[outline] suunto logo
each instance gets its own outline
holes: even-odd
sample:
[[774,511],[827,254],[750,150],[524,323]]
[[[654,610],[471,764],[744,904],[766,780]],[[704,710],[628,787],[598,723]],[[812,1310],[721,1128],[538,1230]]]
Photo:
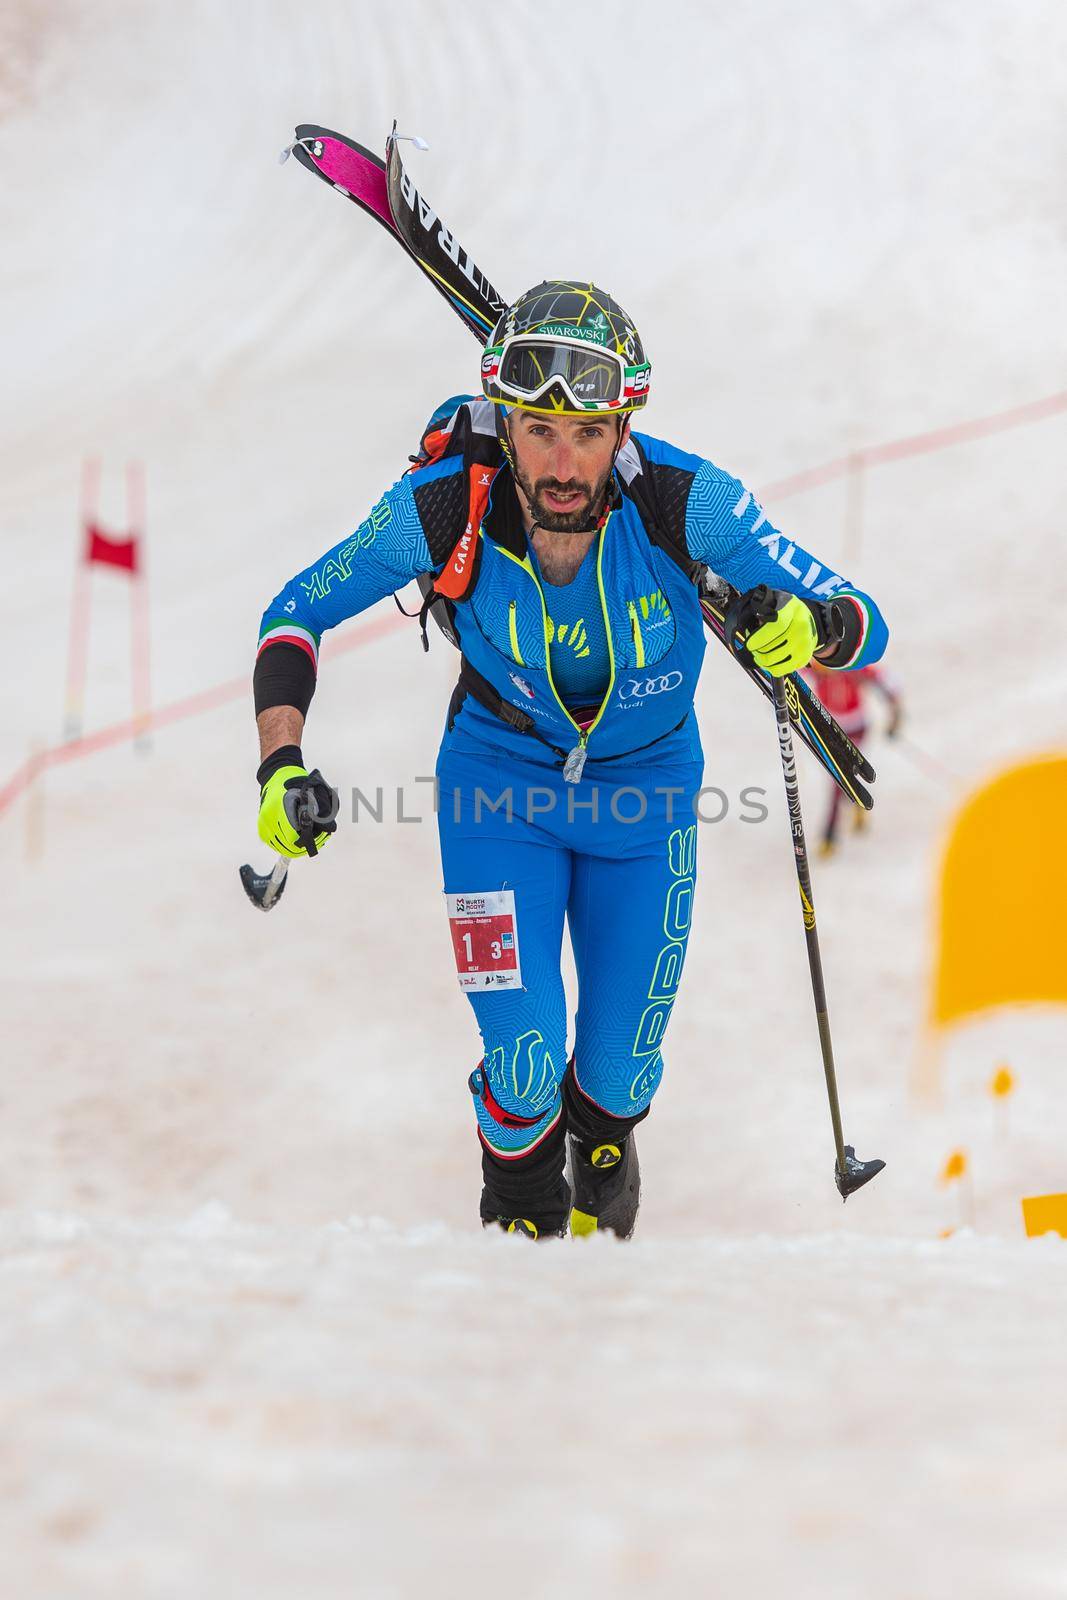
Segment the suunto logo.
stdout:
[[514,684],[524,696],[531,700],[535,699],[535,694],[533,689],[527,681],[513,672],[509,672],[509,677]]

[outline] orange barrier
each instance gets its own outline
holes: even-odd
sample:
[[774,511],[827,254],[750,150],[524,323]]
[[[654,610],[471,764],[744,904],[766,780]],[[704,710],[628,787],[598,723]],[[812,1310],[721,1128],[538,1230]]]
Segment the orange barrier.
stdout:
[[[931,1102],[940,1096],[942,1044],[949,1029],[1006,1007],[1067,1005],[1067,968],[1062,961],[1062,906],[1067,895],[1067,863],[1059,846],[1059,833],[1067,802],[1067,754],[1051,753],[1005,769],[971,793],[952,817],[935,881],[936,910],[926,1024],[913,1072],[913,1088],[920,1098]],[[1002,1067],[989,1087],[1001,1100],[1001,1132],[1006,1124],[1006,1096],[1015,1087],[1011,1071]]]
[[1021,1200],[1026,1236],[1039,1237],[1048,1233],[1057,1233],[1067,1239],[1067,1194],[1054,1194],[1039,1196],[1025,1197]]
[[1003,1006],[1030,1004],[1067,1004],[1067,964],[1063,959],[1062,909],[1067,892],[1067,864],[1059,844],[1063,817],[1067,808],[1067,757],[1055,753],[1009,767],[971,794],[953,818],[940,870],[938,920],[929,1020],[932,1027],[940,1030]]

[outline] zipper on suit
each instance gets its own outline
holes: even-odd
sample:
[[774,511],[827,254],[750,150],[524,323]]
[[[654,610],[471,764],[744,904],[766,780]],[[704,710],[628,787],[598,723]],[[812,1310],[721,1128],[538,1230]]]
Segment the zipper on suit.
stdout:
[[643,640],[637,608],[633,600],[626,602],[631,622],[631,632],[635,648],[636,659],[635,663],[638,668],[643,668],[646,664]]
[[614,687],[616,676],[616,665],[604,586],[602,566],[605,536],[613,513],[609,514],[598,536],[597,561],[597,582],[609,659],[609,683],[596,716],[587,729],[582,729],[560,697],[552,675],[547,605],[542,585],[528,557],[521,559],[500,546],[501,553],[525,569],[535,584],[541,603],[545,653],[546,674],[556,702],[563,714],[579,734],[578,742],[566,755],[563,770],[564,781],[576,784],[581,779],[586,759],[589,739],[603,717]]
[[517,607],[517,601],[513,599],[509,603],[509,638],[514,660],[520,665],[525,665],[519,648],[516,617]]

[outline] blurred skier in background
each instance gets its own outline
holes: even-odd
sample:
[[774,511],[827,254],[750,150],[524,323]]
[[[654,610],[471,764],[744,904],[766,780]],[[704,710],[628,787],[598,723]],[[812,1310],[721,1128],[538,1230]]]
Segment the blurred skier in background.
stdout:
[[[461,667],[438,757],[438,823],[453,954],[482,1036],[483,1058],[469,1078],[482,1158],[481,1222],[535,1238],[606,1231],[631,1236],[641,1188],[633,1128],[647,1115],[663,1071],[661,1047],[680,982],[692,912],[703,753],[692,703],[705,645],[696,581],[706,565],[744,594],[763,584],[775,590],[777,615],[748,632],[751,657],[772,676],[799,670],[816,657],[829,669],[851,668],[880,658],[888,633],[875,602],[774,528],[750,491],[708,460],[631,429],[632,414],[647,403],[651,370],[634,324],[614,299],[593,285],[552,280],[527,292],[502,315],[482,355],[482,398],[455,397],[435,410],[414,463],[348,538],[285,585],[264,612],[254,685],[261,749],[259,835],[283,856],[316,855],[335,828],[326,781],[305,767],[300,741],[315,682],[320,634],[418,578],[424,594],[423,623],[433,613],[461,649]],[[572,1056],[560,962],[566,921],[580,985]],[[297,827],[310,794],[323,824]],[[403,1062],[389,1063],[398,1094],[404,1094]],[[356,691],[389,693],[383,682]]]
[[[889,713],[885,729],[887,737],[895,738],[902,724],[903,707],[898,684],[882,666],[869,665],[842,671],[828,671],[821,662],[814,658],[802,674],[822,703],[853,741],[862,747],[868,732],[866,694],[872,689],[886,701]],[[838,784],[831,782],[828,808],[819,846],[819,854],[826,859],[837,849],[839,820],[844,796]],[[854,832],[864,832],[869,824],[869,815],[859,806],[852,806],[852,826]]]

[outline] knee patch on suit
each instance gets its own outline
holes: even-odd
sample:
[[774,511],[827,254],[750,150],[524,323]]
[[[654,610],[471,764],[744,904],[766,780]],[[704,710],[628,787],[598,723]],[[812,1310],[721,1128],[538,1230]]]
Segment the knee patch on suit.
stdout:
[[559,1079],[540,1032],[527,1032],[516,1041],[512,1051],[501,1045],[490,1051],[469,1078],[482,1145],[504,1160],[520,1158],[534,1149],[558,1124],[563,1113]]

